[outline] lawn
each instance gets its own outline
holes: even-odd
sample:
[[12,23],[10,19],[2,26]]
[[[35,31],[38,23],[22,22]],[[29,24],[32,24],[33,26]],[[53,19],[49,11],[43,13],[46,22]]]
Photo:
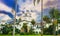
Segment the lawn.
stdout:
[[[14,35],[17,36],[41,36],[39,35]],[[1,36],[13,36],[11,35],[0,35]],[[52,35],[42,35],[45,36],[54,36]]]

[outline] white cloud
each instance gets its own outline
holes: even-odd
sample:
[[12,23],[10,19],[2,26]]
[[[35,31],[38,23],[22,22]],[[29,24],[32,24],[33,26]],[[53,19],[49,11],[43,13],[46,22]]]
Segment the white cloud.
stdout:
[[[31,2],[29,0],[28,1],[26,0],[26,2],[21,4],[20,4],[20,10],[22,10],[26,12],[26,10],[33,10],[34,11],[36,10],[36,11],[39,11],[39,12],[34,12],[34,13],[31,13],[32,18],[34,18],[34,19],[39,19],[37,18],[38,15],[36,14],[41,13],[41,0],[40,1],[39,4],[36,4],[34,7],[33,0]],[[54,0],[43,0],[43,9],[49,8],[49,6],[48,7],[44,5],[49,1],[54,1]],[[37,3],[37,2],[36,2]],[[40,17],[40,16],[39,16]]]
[[0,14],[0,18],[1,16],[0,20],[5,21],[10,20],[8,19],[12,19],[7,15],[3,14]]
[[0,14],[0,17],[4,15],[6,14]]
[[10,13],[12,9],[5,5],[6,4],[0,3],[0,10],[9,11]]
[[[29,10],[31,15],[31,17],[30,20],[35,19],[35,20],[37,19],[37,13],[39,13],[41,11],[41,4],[40,3],[38,5],[36,4],[36,6],[34,6],[34,4],[33,4],[33,0],[31,1],[28,0],[28,1],[26,1],[25,3],[20,4],[20,10],[25,11],[26,12],[26,10]],[[33,11],[40,11],[36,13],[36,12],[31,12],[30,10],[33,10]],[[24,17],[20,16],[22,19],[26,19]],[[29,16],[27,20],[29,20]],[[37,3],[37,2],[36,2]]]
[[3,19],[1,20],[6,20],[4,21],[11,19],[8,15],[5,15]]
[[[55,7],[57,3],[56,2],[58,0],[43,0],[43,7],[44,9],[50,7]],[[50,5],[46,6],[47,2],[49,2],[49,4],[53,4],[53,5]],[[55,4],[52,3],[54,2],[56,3]]]

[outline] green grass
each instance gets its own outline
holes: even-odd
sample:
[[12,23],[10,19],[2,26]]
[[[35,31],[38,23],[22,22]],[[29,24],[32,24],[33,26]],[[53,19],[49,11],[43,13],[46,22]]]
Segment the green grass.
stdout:
[[[39,35],[14,35],[17,36],[41,36]],[[1,36],[13,36],[11,35],[0,35]],[[42,35],[45,36],[54,36],[52,35]]]

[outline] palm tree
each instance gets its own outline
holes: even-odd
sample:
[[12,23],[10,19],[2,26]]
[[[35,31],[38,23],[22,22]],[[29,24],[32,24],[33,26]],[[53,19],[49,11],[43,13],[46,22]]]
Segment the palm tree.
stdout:
[[18,26],[21,21],[22,21],[20,17],[19,19],[16,19],[16,23]]
[[43,19],[43,21],[47,22],[45,23],[50,23],[51,21],[49,17],[48,16],[44,16]]
[[20,17],[19,20],[20,23],[22,21]]
[[[53,19],[54,30],[53,34],[54,32],[54,36],[56,34],[55,30],[56,30],[56,23],[58,27],[58,25],[57,20],[58,18],[59,20],[59,10],[54,8],[52,8],[49,13],[50,13],[50,18]],[[58,28],[57,26],[57,30]]]
[[37,1],[37,4],[39,4],[40,0],[36,0],[33,1],[33,3],[35,7],[35,2]]
[[40,1],[41,0],[37,0],[38,5]]
[[36,22],[35,21],[33,18],[31,22],[33,26],[34,26]]
[[52,8],[49,13],[51,18],[54,18],[58,19],[59,17],[59,10],[54,8]]

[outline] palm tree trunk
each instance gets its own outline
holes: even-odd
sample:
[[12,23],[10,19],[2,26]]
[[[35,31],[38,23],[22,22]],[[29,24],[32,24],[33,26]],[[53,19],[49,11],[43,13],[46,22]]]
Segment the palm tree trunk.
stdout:
[[30,30],[28,26],[27,27],[27,31],[29,34],[29,30]]
[[54,36],[56,36],[56,25],[54,24],[53,32]]
[[54,19],[53,21],[54,29],[53,27],[53,32],[54,36],[56,36],[56,31],[57,19]]
[[58,34],[58,23],[57,25],[57,36]]

